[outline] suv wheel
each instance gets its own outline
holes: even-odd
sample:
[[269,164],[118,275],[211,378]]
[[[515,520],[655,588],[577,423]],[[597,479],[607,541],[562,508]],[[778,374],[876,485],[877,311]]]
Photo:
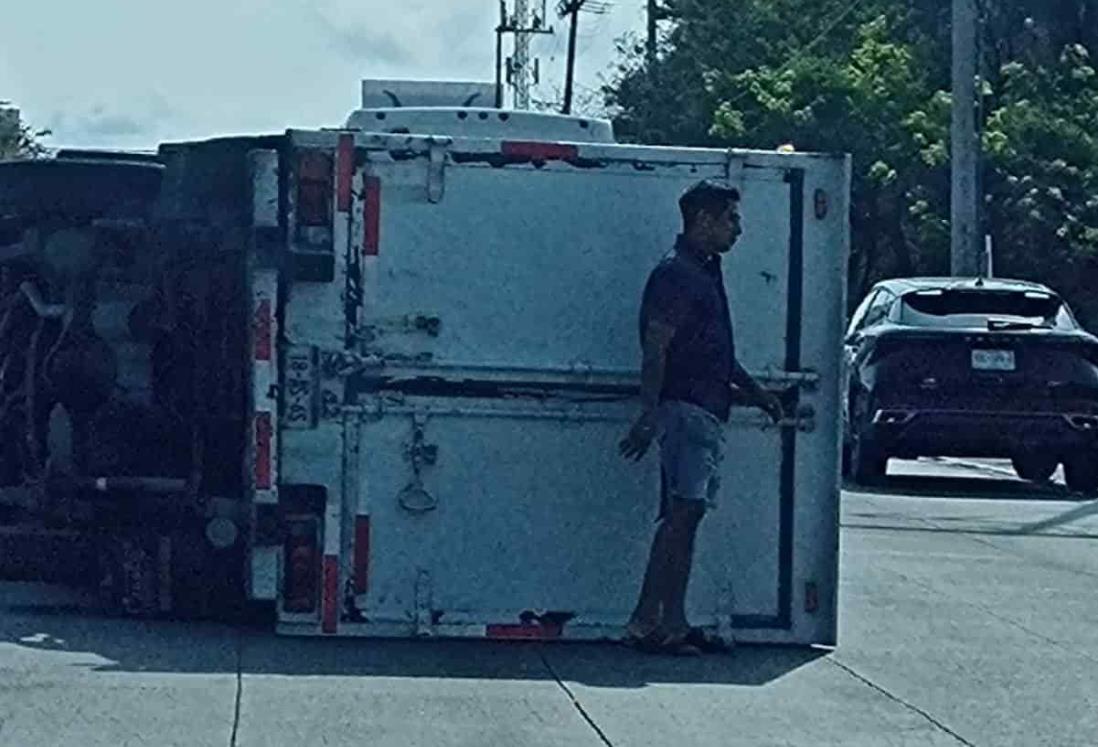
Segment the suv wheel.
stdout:
[[1038,482],[1048,481],[1055,472],[1058,466],[1058,458],[1049,454],[1032,453],[1012,458],[1012,466],[1017,475],[1024,480]]
[[852,420],[850,454],[850,476],[856,484],[871,485],[881,482],[886,476],[888,457],[873,437],[869,411],[863,405],[864,400],[858,399]]
[[1066,483],[1069,489],[1076,492],[1089,494],[1098,491],[1098,453],[1086,452],[1081,453],[1077,452],[1066,458],[1064,462]]

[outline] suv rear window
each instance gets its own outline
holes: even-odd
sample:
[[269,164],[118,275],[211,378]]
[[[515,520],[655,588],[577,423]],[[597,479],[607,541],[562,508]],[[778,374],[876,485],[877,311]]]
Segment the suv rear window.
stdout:
[[902,319],[908,323],[947,326],[958,324],[984,323],[988,319],[1006,319],[1035,325],[1072,329],[1076,327],[1072,316],[1061,299],[1053,294],[1034,291],[999,291],[943,289],[908,293],[903,296]]

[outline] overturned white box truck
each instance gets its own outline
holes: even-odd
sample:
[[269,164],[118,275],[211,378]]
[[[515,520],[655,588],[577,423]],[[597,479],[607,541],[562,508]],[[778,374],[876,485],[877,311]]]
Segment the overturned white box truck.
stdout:
[[363,106],[343,128],[164,145],[155,156],[69,153],[45,163],[0,165],[0,292],[0,526],[5,563],[19,567],[21,553],[62,558],[72,577],[87,572],[112,602],[135,614],[205,614],[246,603],[267,604],[280,632],[312,635],[596,639],[617,637],[637,595],[656,514],[660,477],[656,458],[629,464],[616,449],[638,408],[638,306],[645,279],[679,232],[678,195],[702,177],[724,181],[741,191],[744,235],[724,264],[741,362],[785,403],[787,419],[776,426],[754,409],[734,409],[720,506],[702,525],[687,609],[697,623],[743,641],[830,644],[836,639],[840,438],[840,356],[848,246],[849,161],[845,156],[619,145],[606,121],[489,108],[491,86],[366,82]]

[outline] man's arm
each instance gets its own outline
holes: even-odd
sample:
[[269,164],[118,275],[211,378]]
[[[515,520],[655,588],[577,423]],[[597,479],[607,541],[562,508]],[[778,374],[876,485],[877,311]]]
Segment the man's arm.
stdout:
[[675,327],[665,322],[654,320],[649,322],[645,332],[642,347],[641,399],[644,412],[651,412],[657,408],[665,377],[668,349],[675,334]]
[[646,327],[642,345],[642,365],[640,394],[642,405],[642,412],[626,437],[620,444],[621,455],[629,459],[640,460],[649,448],[656,433],[656,414],[665,377],[668,349],[675,334],[675,327],[665,322],[653,320]]

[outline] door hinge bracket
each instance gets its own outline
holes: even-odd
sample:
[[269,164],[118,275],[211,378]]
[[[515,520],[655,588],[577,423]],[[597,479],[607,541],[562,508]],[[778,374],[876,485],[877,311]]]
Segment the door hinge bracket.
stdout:
[[445,191],[445,180],[446,158],[449,141],[432,141],[429,147],[429,156],[427,182],[427,195],[429,203],[436,204],[442,201]]

